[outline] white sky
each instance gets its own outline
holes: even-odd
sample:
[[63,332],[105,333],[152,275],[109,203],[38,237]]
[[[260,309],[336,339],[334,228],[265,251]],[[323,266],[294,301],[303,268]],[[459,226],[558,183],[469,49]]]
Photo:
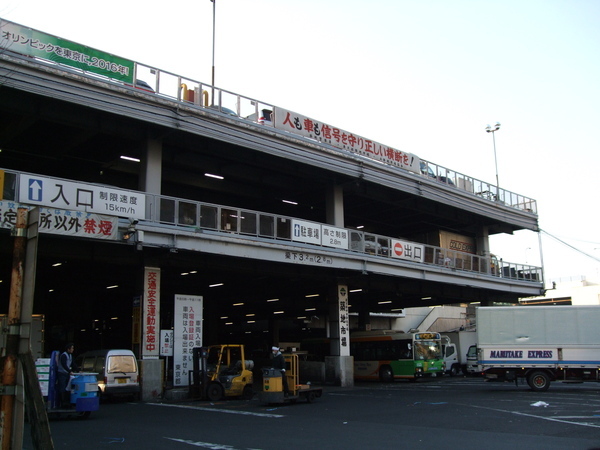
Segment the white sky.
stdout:
[[[404,151],[481,180],[496,182],[492,136],[484,131],[487,124],[502,123],[496,139],[500,187],[537,200],[540,228],[593,257],[586,257],[542,233],[541,241],[547,286],[552,279],[584,275],[600,278],[599,196],[600,146],[600,0],[216,0],[216,86],[280,106]],[[54,35],[206,83],[211,82],[213,4],[210,0],[141,2],[132,0],[89,2],[70,0],[0,0],[0,17]],[[540,253],[537,233],[522,232],[492,239],[492,252],[509,262],[540,264]]]

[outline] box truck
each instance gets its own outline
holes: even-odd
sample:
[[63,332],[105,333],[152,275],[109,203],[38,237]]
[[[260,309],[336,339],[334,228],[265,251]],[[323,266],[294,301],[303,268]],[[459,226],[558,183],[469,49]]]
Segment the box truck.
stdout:
[[524,378],[533,391],[546,391],[552,381],[573,382],[600,381],[600,310],[600,306],[516,306],[512,307],[477,307],[478,360],[487,381],[516,381]]
[[458,375],[462,373],[466,375],[467,373],[467,355],[469,347],[476,344],[477,340],[477,335],[475,331],[470,331],[465,330],[461,331],[443,333],[442,338],[442,342],[446,373],[450,374],[452,376]]

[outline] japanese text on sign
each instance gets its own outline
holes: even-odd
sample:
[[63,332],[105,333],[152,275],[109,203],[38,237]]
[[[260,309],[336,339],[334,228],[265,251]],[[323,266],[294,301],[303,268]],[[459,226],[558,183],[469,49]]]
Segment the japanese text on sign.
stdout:
[[[79,211],[73,211],[57,209],[40,208],[40,217],[38,225],[38,232],[99,239],[113,240],[117,238],[118,218],[111,216],[106,216]],[[14,228],[16,224],[16,216],[19,206],[16,202],[10,201],[0,201],[0,228]]]
[[134,62],[120,57],[103,52],[29,28],[0,19],[0,48],[21,54],[51,61],[126,82],[132,83]]
[[173,382],[174,386],[187,386],[189,383],[189,371],[193,369],[193,347],[202,347],[203,311],[203,297],[199,296],[185,295],[175,295],[175,310],[174,314],[175,318],[173,342]]
[[292,219],[292,240],[294,241],[337,248],[348,249],[348,231],[345,229],[296,219]]
[[19,199],[20,203],[38,205],[61,209],[65,209],[132,218],[145,219],[145,195],[141,193],[55,179],[25,174],[21,174],[19,178],[20,182]]
[[350,323],[349,316],[348,293],[348,288],[344,285],[338,285],[339,325],[340,353],[340,356],[348,356],[350,353]]
[[160,319],[160,268],[154,268],[146,267],[144,273],[143,313],[142,334],[143,332],[142,345],[142,359],[156,359],[159,355],[159,341]]
[[338,148],[351,151],[357,154],[391,165],[406,169],[416,173],[420,173],[420,159],[414,155],[384,145],[343,130],[284,109],[274,107],[275,127],[292,133],[297,134],[326,143]]
[[392,257],[416,262],[424,262],[424,246],[410,242],[403,241],[397,240],[392,240],[392,251],[391,253]]

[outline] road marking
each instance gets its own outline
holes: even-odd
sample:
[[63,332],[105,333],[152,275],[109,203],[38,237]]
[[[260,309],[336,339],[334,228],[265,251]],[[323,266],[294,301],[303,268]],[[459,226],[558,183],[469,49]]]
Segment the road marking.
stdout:
[[219,444],[187,440],[174,438],[166,437],[164,438],[167,439],[178,442],[189,444],[195,446],[213,450],[236,450],[236,448],[232,446]]
[[230,410],[209,408],[184,405],[171,404],[153,403],[149,403],[149,405],[167,407],[196,410],[200,411],[215,412],[233,414],[243,415],[247,415],[259,417],[274,418],[281,418],[285,417],[284,415],[263,413],[258,413],[246,411],[236,411]]
[[[535,418],[545,420],[573,425],[585,426],[595,428],[600,428],[600,425],[594,425],[596,424],[574,422],[566,420],[563,420],[556,418],[539,416],[531,414],[513,411],[509,411],[505,410],[488,407],[463,404],[461,405],[474,408],[485,409],[493,411],[506,413],[523,416]],[[593,419],[596,417],[587,417]]]

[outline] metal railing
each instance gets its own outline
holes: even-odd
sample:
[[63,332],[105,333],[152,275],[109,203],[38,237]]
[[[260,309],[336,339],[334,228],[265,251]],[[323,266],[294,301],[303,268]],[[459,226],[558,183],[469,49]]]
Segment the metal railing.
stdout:
[[[187,106],[193,109],[216,111],[229,117],[252,122],[273,128],[271,117],[265,121],[260,120],[263,110],[273,112],[275,105],[216,87],[206,83],[143,64],[134,62],[134,86],[128,85],[116,80],[51,61],[38,58],[25,58],[29,63],[33,60],[40,64],[57,67],[66,72],[72,72],[85,75],[90,78],[120,85],[137,92],[147,93],[150,97],[164,98]],[[422,159],[420,174],[425,177],[469,193],[492,203],[509,207],[532,213],[537,215],[537,204],[534,199],[506,190],[495,185],[427,161]],[[314,140],[303,136],[294,136],[300,139]],[[328,145],[317,141],[313,141],[319,145]],[[277,130],[283,134],[289,131]],[[405,169],[393,168],[400,171]]]
[[[257,211],[249,209],[209,203],[141,192],[146,197],[145,220],[148,224],[166,225],[199,231],[205,230],[219,233],[236,234],[250,239],[257,238],[278,241],[293,241],[292,224],[294,220],[310,221],[293,217]],[[542,268],[536,266],[506,262],[493,256],[483,256],[415,242],[410,244],[423,249],[420,262],[404,261],[394,258],[393,263],[425,264],[456,271],[462,271],[518,280],[537,282],[542,282]],[[356,229],[344,229],[347,233],[349,245],[344,251],[393,260],[392,249],[395,238],[361,231]],[[3,197],[5,201],[18,201],[20,172],[5,170],[5,179]],[[0,211],[0,223],[14,221],[14,211]],[[334,249],[326,245],[300,242],[307,247]],[[316,226],[327,225],[312,221]],[[80,183],[97,186],[91,183]]]

